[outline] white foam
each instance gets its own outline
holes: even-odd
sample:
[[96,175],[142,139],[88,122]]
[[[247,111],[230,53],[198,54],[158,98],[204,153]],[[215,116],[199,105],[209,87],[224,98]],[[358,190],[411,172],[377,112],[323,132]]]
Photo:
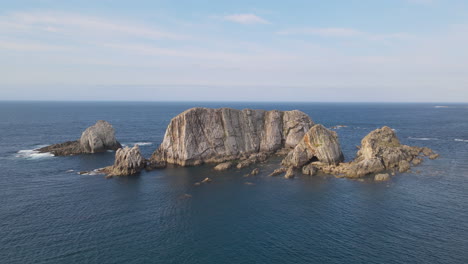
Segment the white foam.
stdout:
[[32,159],[36,159],[52,157],[55,156],[51,153],[40,153],[37,149],[34,149],[30,150],[19,150],[16,155],[16,157],[21,158]]
[[121,145],[125,147],[126,146],[132,146],[136,145],[141,146],[146,146],[153,145],[153,143],[151,142],[130,142],[132,143],[123,144]]
[[435,140],[439,140],[436,138],[416,138],[410,137],[407,139],[415,140],[430,141]]
[[77,174],[82,175],[101,175],[105,173],[100,172],[100,169],[95,169],[95,170],[84,172],[77,172]]
[[468,142],[468,140],[464,139],[456,139],[453,141],[462,142]]
[[434,108],[449,108],[449,106],[434,106]]
[[137,142],[133,144],[141,146],[146,146],[153,145],[153,143],[151,142]]

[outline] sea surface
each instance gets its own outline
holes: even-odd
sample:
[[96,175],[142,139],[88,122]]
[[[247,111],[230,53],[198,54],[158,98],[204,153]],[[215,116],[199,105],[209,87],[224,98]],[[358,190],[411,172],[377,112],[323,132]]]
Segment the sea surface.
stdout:
[[[468,104],[382,104],[306,103],[173,103],[113,102],[0,102],[0,263],[276,263],[468,263]],[[210,165],[186,168],[174,168],[144,172],[137,176],[107,179],[102,175],[78,175],[79,171],[91,170],[113,164],[114,152],[67,157],[55,157],[34,152],[34,148],[79,138],[83,130],[103,118],[114,126],[118,140],[125,145],[139,144],[144,156],[149,157],[161,141],[170,118],[193,106],[290,110],[297,109],[304,111],[316,122],[326,126],[345,125],[337,130],[346,160],[352,160],[362,137],[371,131],[385,125],[394,128],[403,144],[431,147],[442,156],[436,160],[426,160],[411,173],[398,174],[386,182],[375,182],[369,179],[359,181],[327,176],[298,176],[292,180],[267,176],[279,163],[278,157],[258,166],[261,174],[253,177],[242,177],[254,168],[215,173]],[[214,179],[210,184],[193,185],[206,177]]]

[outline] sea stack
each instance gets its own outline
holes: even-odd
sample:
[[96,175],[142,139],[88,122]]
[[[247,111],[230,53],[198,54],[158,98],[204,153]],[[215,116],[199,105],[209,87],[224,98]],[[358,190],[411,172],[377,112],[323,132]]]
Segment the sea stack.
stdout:
[[139,145],[135,145],[135,146],[131,148],[127,147],[118,149],[116,152],[114,165],[102,169],[99,171],[106,174],[111,177],[114,176],[127,176],[139,173],[146,167],[146,161],[142,155],[138,146]]
[[80,139],[73,141],[69,141],[62,143],[52,145],[42,148],[38,149],[39,152],[49,152],[57,156],[64,156],[81,154],[92,153],[104,152],[108,150],[116,150],[122,147],[120,143],[116,139],[115,135],[115,131],[111,124],[103,120],[99,120],[92,126],[87,128],[82,134]]
[[218,163],[233,160],[245,160],[251,157],[251,160],[259,160],[255,154],[264,154],[268,155],[284,149],[292,150],[315,123],[304,113],[298,110],[288,111],[282,111],[274,110],[270,111],[245,109],[239,110],[228,108],[213,109],[207,108],[191,108],[173,118],[168,126],[162,143],[152,156],[150,161],[154,167],[161,167],[167,164],[186,166],[198,165],[204,163]]

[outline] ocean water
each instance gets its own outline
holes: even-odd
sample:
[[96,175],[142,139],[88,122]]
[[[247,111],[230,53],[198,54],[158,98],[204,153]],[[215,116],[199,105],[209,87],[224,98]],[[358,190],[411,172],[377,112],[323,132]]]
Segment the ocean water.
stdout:
[[[468,263],[468,105],[413,104],[254,103],[198,103],[0,102],[0,263]],[[211,165],[187,168],[174,168],[141,173],[137,176],[106,179],[101,175],[77,175],[79,171],[96,169],[113,163],[114,152],[68,157],[57,157],[32,151],[37,147],[78,138],[83,130],[100,119],[107,120],[115,127],[118,140],[125,145],[139,144],[148,158],[162,140],[167,125],[172,117],[192,106],[293,110],[298,109],[307,113],[316,122],[326,126],[347,125],[337,130],[346,159],[352,160],[362,137],[376,128],[387,125],[395,129],[401,141],[406,144],[431,147],[442,156],[436,160],[427,160],[410,173],[396,175],[389,182],[360,181],[323,176],[309,177],[299,175],[293,180],[266,176],[280,163],[278,158],[259,166],[261,173],[257,176],[246,178],[242,176],[252,169],[214,172]],[[193,184],[206,177],[212,177],[212,183],[197,186]]]

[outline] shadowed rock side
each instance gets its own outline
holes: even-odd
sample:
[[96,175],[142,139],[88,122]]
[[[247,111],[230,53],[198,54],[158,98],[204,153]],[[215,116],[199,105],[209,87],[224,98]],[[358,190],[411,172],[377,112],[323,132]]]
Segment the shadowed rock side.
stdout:
[[240,159],[246,159],[253,154],[258,153],[270,154],[285,148],[290,149],[294,148],[313,124],[312,120],[304,113],[298,110],[290,111],[278,111],[252,110],[248,109],[240,110],[225,108],[216,109],[202,108],[191,108],[172,119],[166,131],[163,142],[153,154],[150,160],[152,167],[164,167],[167,163],[185,166],[198,165],[203,163],[218,162]]
[[290,167],[299,168],[308,163],[314,159],[329,164],[337,164],[343,161],[344,157],[340,147],[339,141],[336,132],[328,130],[324,126],[317,124],[312,127],[304,136],[293,150],[283,159],[282,164],[283,166]]
[[114,165],[102,169],[99,171],[106,174],[109,176],[126,176],[135,174],[140,172],[144,169],[146,165],[146,161],[141,154],[139,147],[136,145],[131,148],[127,147],[118,149],[116,152]]
[[115,131],[111,124],[103,120],[96,121],[96,124],[87,128],[82,134],[80,139],[75,141],[69,141],[62,143],[52,145],[42,148],[38,149],[39,152],[49,152],[57,156],[64,156],[91,153],[103,152],[107,150],[116,150],[122,147],[120,143],[116,140],[115,135]]
[[339,176],[355,178],[390,170],[402,172],[409,171],[412,160],[418,160],[413,165],[419,164],[422,160],[417,156],[427,156],[436,155],[433,151],[428,148],[413,147],[401,144],[392,128],[385,126],[370,133],[361,141],[361,146],[356,157],[353,161],[346,163],[341,163],[336,165],[322,162],[314,162],[310,164],[325,173],[334,174]]

